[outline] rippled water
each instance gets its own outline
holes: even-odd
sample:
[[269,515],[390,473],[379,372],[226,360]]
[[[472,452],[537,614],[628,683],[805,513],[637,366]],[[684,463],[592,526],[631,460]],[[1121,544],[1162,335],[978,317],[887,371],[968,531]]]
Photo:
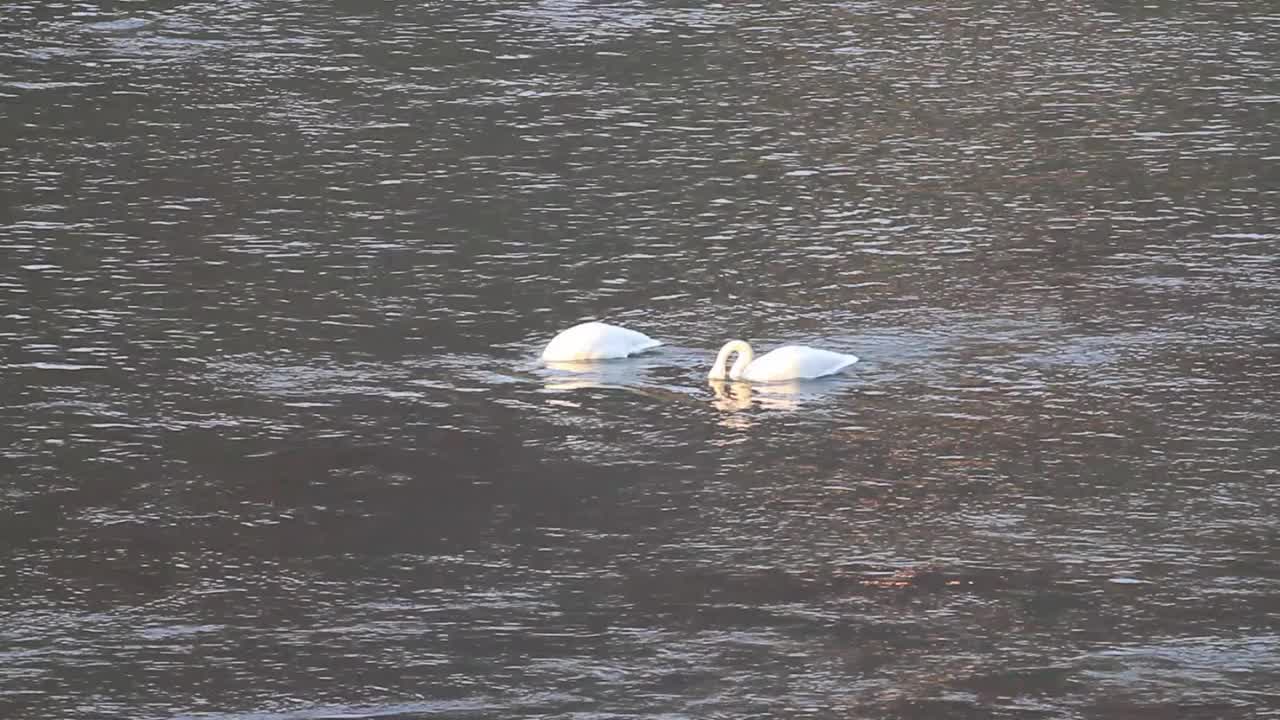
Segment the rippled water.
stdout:
[[[0,11],[0,369],[0,419],[9,432],[0,454],[0,716],[72,718],[553,717],[1280,717],[1280,527],[1276,519],[1280,458],[1280,16],[1269,3],[1162,4],[1074,3],[1043,10],[991,4],[586,2],[581,0],[310,4],[241,0],[215,3],[8,3]],[[841,377],[787,388],[709,387],[704,377],[717,347],[728,338],[816,344],[864,358]],[[607,319],[667,340],[659,351],[581,372],[539,366],[536,353],[556,331],[588,317]]]

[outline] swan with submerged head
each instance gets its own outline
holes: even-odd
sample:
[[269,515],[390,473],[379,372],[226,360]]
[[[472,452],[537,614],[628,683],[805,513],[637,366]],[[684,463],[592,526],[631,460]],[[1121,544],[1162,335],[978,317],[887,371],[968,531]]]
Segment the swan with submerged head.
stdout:
[[542,353],[541,360],[549,362],[573,362],[623,358],[658,346],[662,343],[639,332],[601,322],[591,321],[574,326],[559,333],[551,340]]
[[[756,359],[750,344],[741,340],[731,340],[722,347],[708,376],[712,380],[728,380],[766,383],[800,379],[811,379],[833,374],[858,361],[857,356],[797,345],[790,345],[777,348]],[[726,369],[730,356],[737,352],[737,358],[731,367]]]

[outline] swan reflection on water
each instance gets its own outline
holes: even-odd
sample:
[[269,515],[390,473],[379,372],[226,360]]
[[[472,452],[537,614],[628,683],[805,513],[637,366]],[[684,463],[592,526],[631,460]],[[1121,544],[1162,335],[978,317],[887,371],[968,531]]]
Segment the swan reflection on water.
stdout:
[[759,384],[719,380],[707,381],[716,396],[711,403],[718,409],[727,412],[735,412],[749,409],[757,402],[761,408],[773,410],[794,410],[799,408],[802,388],[798,382]]
[[655,360],[630,359],[601,362],[586,361],[580,362],[543,362],[544,366],[554,374],[541,377],[544,391],[559,392],[587,389],[617,390],[666,402],[673,402],[696,405],[701,402],[685,393],[650,384],[646,373],[660,364]]
[[[541,378],[544,391],[562,392],[586,389],[618,390],[667,402],[674,402],[696,406],[706,402],[685,392],[640,381],[634,365],[627,363],[627,367],[587,363],[547,363],[546,367],[557,374]],[[829,396],[834,388],[832,384],[819,381],[793,381],[763,384],[709,379],[708,384],[713,392],[712,406],[723,413],[734,414],[757,407],[772,411],[795,411],[801,409],[802,405]]]
[[[705,407],[705,396],[693,388],[686,387],[677,379],[674,384],[666,383],[661,371],[671,360],[654,357],[605,361],[561,362],[543,362],[537,377],[545,392],[566,392],[580,390],[615,390],[666,402]],[[712,406],[723,413],[734,414],[757,407],[769,411],[798,411],[805,405],[829,399],[844,383],[820,379],[798,380],[764,383],[753,383],[729,380],[711,379],[707,381],[713,393]]]
[[610,388],[632,386],[642,377],[647,368],[645,363],[633,360],[629,360],[604,362],[584,361],[546,361],[542,364],[551,372],[543,377],[544,387],[549,390],[569,390],[589,388]]
[[555,391],[565,391],[588,388],[607,387],[613,384],[607,381],[604,373],[600,372],[598,364],[582,362],[543,362],[546,368],[557,373],[544,379],[543,385],[545,389]]

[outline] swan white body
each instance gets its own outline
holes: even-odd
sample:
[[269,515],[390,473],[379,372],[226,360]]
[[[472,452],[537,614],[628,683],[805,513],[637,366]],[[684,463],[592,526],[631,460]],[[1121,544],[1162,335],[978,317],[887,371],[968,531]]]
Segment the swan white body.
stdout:
[[[797,345],[790,345],[777,348],[756,359],[750,344],[740,340],[731,340],[722,347],[708,376],[711,380],[741,380],[764,383],[815,378],[833,374],[858,361],[857,356]],[[732,367],[726,370],[729,357],[736,352],[738,356]]]
[[542,360],[550,362],[570,362],[622,358],[663,344],[639,332],[595,321],[574,326],[561,332],[552,339],[541,354]]

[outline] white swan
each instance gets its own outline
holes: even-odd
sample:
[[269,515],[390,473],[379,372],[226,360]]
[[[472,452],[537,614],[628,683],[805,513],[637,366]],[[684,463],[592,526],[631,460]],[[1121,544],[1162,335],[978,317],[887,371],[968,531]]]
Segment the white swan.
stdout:
[[561,332],[552,339],[541,354],[542,360],[549,362],[570,362],[622,358],[663,344],[639,332],[600,322],[591,321],[574,326]]
[[[856,356],[803,346],[790,345],[777,348],[756,359],[750,344],[740,340],[731,340],[722,347],[708,376],[712,380],[742,380],[765,383],[799,379],[810,379],[832,374],[858,361]],[[726,371],[728,359],[735,351],[738,355],[732,367]]]

